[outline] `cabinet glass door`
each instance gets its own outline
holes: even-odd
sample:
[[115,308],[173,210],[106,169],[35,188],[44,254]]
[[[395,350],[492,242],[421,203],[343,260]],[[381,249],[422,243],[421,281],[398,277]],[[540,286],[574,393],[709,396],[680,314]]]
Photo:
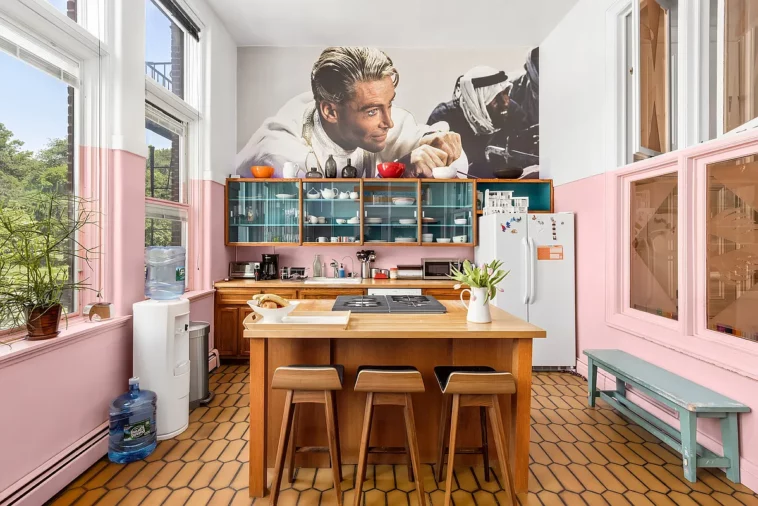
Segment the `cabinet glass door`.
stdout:
[[474,240],[474,225],[473,184],[469,181],[454,182],[450,181],[438,182],[430,181],[421,183],[422,237],[422,243],[445,244],[472,244]]
[[417,180],[389,179],[387,180],[366,180],[363,187],[364,199],[364,243],[418,244],[418,195],[419,185]]
[[360,243],[361,239],[360,199],[361,183],[360,179],[306,179],[302,181],[303,195],[303,219],[304,243],[310,243],[321,244],[326,243],[344,245]]
[[272,180],[228,180],[227,185],[227,197],[228,243],[300,243],[299,202],[300,202],[299,181],[293,180]]
[[708,203],[706,213],[707,242],[706,249],[707,301],[707,325],[710,330],[758,342],[758,250],[758,156],[753,156],[707,165]]

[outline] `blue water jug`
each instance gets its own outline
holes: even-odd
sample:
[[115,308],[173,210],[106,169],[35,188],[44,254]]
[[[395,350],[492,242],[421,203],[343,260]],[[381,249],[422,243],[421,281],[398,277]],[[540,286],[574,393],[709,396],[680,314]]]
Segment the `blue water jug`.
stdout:
[[145,264],[146,268],[145,279],[145,297],[156,300],[169,300],[178,299],[184,294],[185,286],[185,248],[180,246],[153,246],[145,248]]
[[129,381],[129,391],[116,398],[110,405],[109,416],[110,423],[108,456],[111,461],[117,463],[127,463],[143,459],[152,453],[155,449],[157,444],[156,429],[156,408],[157,396],[153,391],[139,389],[139,378],[133,376]]

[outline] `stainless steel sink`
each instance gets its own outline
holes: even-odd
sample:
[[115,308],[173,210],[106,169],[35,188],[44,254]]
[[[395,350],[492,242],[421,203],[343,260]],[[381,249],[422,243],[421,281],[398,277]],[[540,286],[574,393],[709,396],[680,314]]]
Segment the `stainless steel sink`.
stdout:
[[322,277],[318,278],[314,278],[305,280],[303,284],[360,284],[362,280],[359,278],[333,278]]

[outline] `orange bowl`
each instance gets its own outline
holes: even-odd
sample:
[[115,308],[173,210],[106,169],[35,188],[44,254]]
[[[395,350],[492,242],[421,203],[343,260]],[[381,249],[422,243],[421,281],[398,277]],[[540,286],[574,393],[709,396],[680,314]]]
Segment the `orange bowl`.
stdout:
[[270,166],[251,166],[251,172],[255,178],[271,178],[274,173],[274,168]]

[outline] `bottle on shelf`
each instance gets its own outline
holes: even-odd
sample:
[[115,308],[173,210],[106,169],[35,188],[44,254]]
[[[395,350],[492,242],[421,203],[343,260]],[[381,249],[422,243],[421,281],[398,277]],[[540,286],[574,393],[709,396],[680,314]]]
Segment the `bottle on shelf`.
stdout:
[[348,157],[347,164],[342,170],[341,177],[344,178],[353,178],[357,177],[357,170],[355,167],[351,165],[351,161]]
[[321,256],[320,254],[316,254],[314,258],[313,265],[313,277],[323,277],[322,264]]
[[336,162],[333,157],[334,156],[330,154],[325,164],[325,171],[324,178],[337,178],[337,167]]

